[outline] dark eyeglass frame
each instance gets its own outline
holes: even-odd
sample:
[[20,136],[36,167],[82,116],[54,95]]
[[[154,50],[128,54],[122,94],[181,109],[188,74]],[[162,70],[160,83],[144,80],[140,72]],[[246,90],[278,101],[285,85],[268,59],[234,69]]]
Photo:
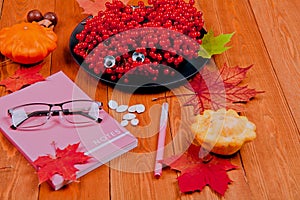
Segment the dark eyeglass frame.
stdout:
[[[101,102],[95,101],[93,100],[79,99],[77,100],[71,100],[60,103],[51,104],[47,103],[31,103],[19,105],[15,107],[8,109],[8,114],[11,118],[13,116],[13,112],[17,109],[25,106],[36,105],[40,105],[49,106],[49,109],[47,110],[36,111],[29,114],[27,118],[20,122],[15,126],[16,125],[11,125],[11,128],[15,130],[24,122],[31,117],[36,116],[48,116],[48,117],[44,124],[33,126],[31,128],[35,127],[39,127],[43,125],[48,121],[51,116],[58,116],[61,111],[64,115],[71,115],[75,114],[84,116],[85,117],[89,118],[93,121],[100,123],[102,122],[102,119],[100,118],[95,119],[91,116],[81,111],[70,112],[70,110],[68,109],[63,109],[63,105],[68,103],[77,102],[88,102],[95,103],[98,105],[98,109],[101,110],[103,105]],[[60,109],[58,110],[52,110],[53,107],[60,107]]]

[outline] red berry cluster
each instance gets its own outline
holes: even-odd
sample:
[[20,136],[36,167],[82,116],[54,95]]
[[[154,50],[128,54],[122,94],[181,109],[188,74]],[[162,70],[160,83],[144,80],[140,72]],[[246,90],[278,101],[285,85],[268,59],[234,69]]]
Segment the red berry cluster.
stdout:
[[109,76],[110,80],[115,81],[123,77],[124,83],[129,81],[128,76],[132,75],[141,75],[150,77],[153,81],[157,80],[159,76],[172,75],[176,73],[171,69],[176,69],[183,63],[185,59],[191,59],[196,58],[201,42],[201,32],[204,22],[202,18],[202,13],[194,7],[194,0],[190,0],[188,4],[183,0],[148,0],[149,6],[145,6],[141,0],[136,7],[125,5],[121,1],[113,0],[112,3],[106,2],[106,11],[99,11],[98,15],[87,20],[83,30],[75,36],[79,43],[73,49],[75,53],[85,59],[85,62],[89,64],[89,68],[96,74]]

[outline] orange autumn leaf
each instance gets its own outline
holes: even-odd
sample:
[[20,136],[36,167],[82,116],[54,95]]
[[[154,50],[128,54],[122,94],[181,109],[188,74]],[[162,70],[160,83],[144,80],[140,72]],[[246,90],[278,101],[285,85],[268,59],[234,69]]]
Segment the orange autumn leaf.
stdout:
[[[83,10],[82,14],[87,14],[95,16],[97,16],[99,11],[102,10],[102,11],[106,9],[105,3],[107,2],[111,2],[112,1],[104,0],[77,0],[78,3],[81,8],[83,8],[84,12]],[[127,0],[123,0],[121,1],[125,4],[129,1]]]
[[37,167],[39,180],[39,184],[40,184],[52,178],[52,176],[56,174],[60,174],[64,179],[65,180],[76,180],[76,173],[78,170],[74,165],[87,163],[90,158],[90,157],[85,155],[84,152],[79,152],[77,151],[79,144],[80,143],[75,143],[77,144],[69,145],[63,149],[56,148],[56,155],[53,156],[51,155],[37,157],[39,158],[33,162],[35,163],[32,163]]
[[42,67],[42,65],[38,65],[33,67],[28,68],[22,67],[15,72],[15,74],[1,81],[0,80],[0,85],[5,86],[7,91],[14,92],[28,85],[32,84],[36,82],[45,80],[44,78],[39,72]]
[[238,66],[230,67],[225,64],[220,70],[216,71],[212,71],[205,67],[186,85],[186,88],[194,92],[184,105],[193,105],[195,114],[202,113],[206,110],[217,110],[221,108],[232,109],[238,112],[242,111],[244,109],[242,103],[246,103],[256,96],[258,93],[262,93],[262,91],[258,91],[247,86],[241,86],[240,83],[244,80],[249,69],[251,69],[252,65],[244,68]]
[[230,161],[213,156],[212,156],[210,161],[205,161],[199,158],[199,152],[201,147],[192,144],[184,154],[167,158],[163,160],[164,164],[171,167],[171,169],[176,170],[181,172],[181,175],[177,178],[179,187],[181,192],[191,192],[203,189],[208,184],[212,189],[218,193],[223,196],[228,188],[228,184],[232,182],[232,181],[228,176],[226,172],[237,168],[237,166],[231,164]]
[[128,3],[130,5],[132,5],[137,6],[139,1],[145,2],[144,3],[147,7],[149,4],[148,5],[148,0],[129,0]]

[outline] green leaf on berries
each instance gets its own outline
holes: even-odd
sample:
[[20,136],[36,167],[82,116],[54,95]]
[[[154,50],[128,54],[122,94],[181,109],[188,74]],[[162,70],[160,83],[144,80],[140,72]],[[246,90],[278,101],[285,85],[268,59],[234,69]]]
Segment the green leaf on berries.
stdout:
[[234,32],[230,34],[221,34],[217,36],[214,36],[214,32],[211,30],[206,34],[205,34],[202,40],[202,44],[200,45],[200,49],[198,53],[198,55],[204,58],[210,58],[213,56],[211,55],[220,54],[232,47],[225,46],[231,39],[234,34]]

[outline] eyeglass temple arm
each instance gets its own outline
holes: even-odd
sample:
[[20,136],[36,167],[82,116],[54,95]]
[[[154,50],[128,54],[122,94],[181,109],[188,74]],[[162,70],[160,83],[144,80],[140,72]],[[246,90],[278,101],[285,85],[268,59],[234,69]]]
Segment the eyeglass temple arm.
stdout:
[[[28,119],[31,117],[36,116],[45,116],[46,114],[46,116],[49,114],[49,110],[45,110],[43,111],[35,111],[31,113],[29,113],[25,119],[21,121],[16,125],[12,124],[14,125],[11,125],[11,128],[14,129],[14,130]],[[12,115],[13,115],[11,111],[9,109],[9,114]]]
[[74,112],[67,110],[69,109],[65,109],[64,111],[63,109],[63,113],[66,115],[71,115],[69,114],[73,115],[76,114],[84,116],[97,122],[99,123],[103,120],[100,118],[98,118],[96,119],[88,114],[84,113],[86,112],[78,111],[72,111]]

